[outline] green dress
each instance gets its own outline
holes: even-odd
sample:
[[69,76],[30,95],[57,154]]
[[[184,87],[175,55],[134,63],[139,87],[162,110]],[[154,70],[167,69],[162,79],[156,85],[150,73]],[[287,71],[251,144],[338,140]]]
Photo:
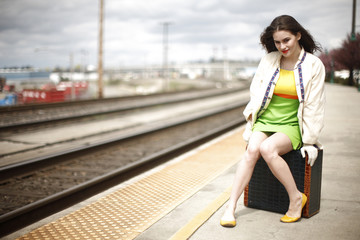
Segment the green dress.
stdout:
[[299,104],[299,102],[296,91],[295,82],[294,72],[288,70],[280,69],[280,75],[275,87],[273,96],[270,103],[268,107],[265,111],[256,121],[253,127],[253,131],[258,131],[266,133],[268,135],[270,135],[277,132],[281,132],[287,135],[290,139],[294,150],[301,148],[302,142],[299,124],[297,115]]

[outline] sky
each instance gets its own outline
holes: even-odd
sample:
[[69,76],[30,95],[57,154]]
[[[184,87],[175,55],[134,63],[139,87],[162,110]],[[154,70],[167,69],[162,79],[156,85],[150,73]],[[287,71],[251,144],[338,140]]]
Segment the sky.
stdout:
[[[185,63],[191,61],[208,61],[211,57],[221,58],[225,57],[232,60],[259,60],[265,53],[259,42],[259,36],[275,17],[285,14],[293,16],[325,48],[330,50],[339,47],[341,43],[351,31],[352,13],[352,0],[195,0],[104,0],[104,55],[103,62],[104,68],[115,68],[119,67],[161,65],[163,61],[163,23],[168,22],[168,61],[172,63]],[[99,17],[99,0],[0,0],[0,67],[19,66],[29,65],[38,68],[69,67],[71,62],[75,65],[97,65]],[[360,26],[360,7],[356,9],[356,24]]]

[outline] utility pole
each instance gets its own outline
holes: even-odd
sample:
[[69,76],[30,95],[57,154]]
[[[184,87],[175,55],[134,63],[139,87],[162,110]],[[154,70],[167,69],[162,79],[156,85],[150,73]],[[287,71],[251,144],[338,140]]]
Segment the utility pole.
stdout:
[[[352,15],[352,23],[351,32],[350,41],[356,41],[356,0],[353,0]],[[355,77],[358,90],[359,92],[360,90],[360,83],[359,76],[357,76],[353,72],[353,76],[355,75],[356,77]],[[354,54],[353,52],[352,54]]]
[[73,77],[74,68],[73,65],[73,54],[71,51],[69,56],[70,66],[70,75],[71,91],[71,99],[72,101],[75,100],[75,85]]
[[98,53],[98,97],[99,99],[103,98],[103,10],[104,0],[99,0],[100,5],[99,14],[99,34]]
[[163,90],[165,91],[169,90],[169,85],[168,66],[168,26],[172,23],[168,22],[164,22],[163,25],[163,73],[164,83]]
[[223,79],[226,83],[227,80],[229,80],[229,64],[227,54],[227,47],[225,46],[223,46]]
[[352,22],[351,35],[351,39],[349,40],[354,41],[356,40],[355,25],[356,27],[356,0],[353,0],[352,16]]

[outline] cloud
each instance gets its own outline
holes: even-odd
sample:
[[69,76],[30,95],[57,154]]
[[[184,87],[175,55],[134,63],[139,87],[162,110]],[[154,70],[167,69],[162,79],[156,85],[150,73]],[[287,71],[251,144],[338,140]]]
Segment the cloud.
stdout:
[[[208,60],[217,48],[218,56],[222,57],[222,49],[226,48],[228,57],[232,59],[258,59],[265,53],[259,44],[259,35],[275,16],[286,14],[294,16],[325,48],[334,48],[339,46],[351,28],[351,13],[352,5],[351,1],[339,0],[288,1],[276,0],[269,1],[265,0],[156,0],[150,1],[140,0],[105,0],[104,43],[104,67],[116,67],[123,65],[162,64],[162,47],[163,22],[172,22],[169,26],[169,60],[173,62],[183,62],[197,60]],[[87,52],[87,63],[97,65],[99,1],[75,0],[50,1],[36,0],[1,0],[0,5],[0,66],[23,65],[30,65],[42,67],[69,66],[69,55],[73,52],[75,64],[80,64],[84,53]]]

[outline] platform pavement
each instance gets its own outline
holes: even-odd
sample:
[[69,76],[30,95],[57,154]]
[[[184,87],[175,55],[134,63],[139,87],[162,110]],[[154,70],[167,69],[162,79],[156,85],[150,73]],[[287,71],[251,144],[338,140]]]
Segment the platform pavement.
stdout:
[[[298,223],[284,224],[279,221],[281,214],[248,208],[243,206],[243,195],[240,199],[236,213],[237,223],[236,228],[224,228],[219,225],[219,220],[226,204],[217,211],[189,238],[193,240],[198,240],[273,239],[327,239],[356,240],[360,239],[360,93],[354,88],[343,86],[327,84],[326,89],[327,102],[326,106],[325,125],[320,139],[324,146],[324,154],[321,203],[320,212],[309,219],[303,218]],[[233,166],[166,216],[136,238],[136,240],[156,240],[169,239],[182,227],[192,220],[200,212],[207,209],[209,205],[231,185],[236,167]]]

